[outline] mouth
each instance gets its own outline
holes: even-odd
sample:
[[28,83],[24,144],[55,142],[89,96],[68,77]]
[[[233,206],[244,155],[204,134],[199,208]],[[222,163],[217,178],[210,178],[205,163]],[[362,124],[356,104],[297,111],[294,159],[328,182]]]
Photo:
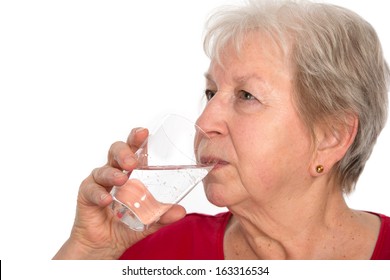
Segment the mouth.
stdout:
[[213,170],[216,169],[222,168],[224,166],[228,165],[228,162],[216,157],[209,156],[205,156],[200,158],[200,163],[203,165],[214,165]]

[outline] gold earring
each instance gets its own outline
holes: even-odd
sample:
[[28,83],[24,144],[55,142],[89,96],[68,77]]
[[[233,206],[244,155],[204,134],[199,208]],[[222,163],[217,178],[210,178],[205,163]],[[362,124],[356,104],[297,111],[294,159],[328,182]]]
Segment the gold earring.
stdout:
[[324,169],[323,165],[320,165],[316,166],[316,172],[320,174],[321,173],[325,170]]

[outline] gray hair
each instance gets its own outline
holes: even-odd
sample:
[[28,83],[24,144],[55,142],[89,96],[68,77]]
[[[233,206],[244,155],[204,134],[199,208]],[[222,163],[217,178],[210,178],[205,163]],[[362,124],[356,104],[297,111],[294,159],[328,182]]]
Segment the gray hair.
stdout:
[[259,31],[270,35],[286,56],[294,69],[294,102],[300,116],[310,130],[315,142],[314,125],[324,124],[331,129],[335,122],[345,125],[351,114],[358,116],[358,131],[354,141],[343,158],[334,167],[333,174],[346,194],[352,191],[370,155],[378,137],[385,124],[387,117],[388,94],[390,79],[390,72],[382,52],[380,41],[373,27],[358,15],[350,10],[334,5],[301,1],[270,1],[254,0],[241,7],[228,6],[215,12],[207,22],[204,44],[205,52],[210,58],[219,61],[219,57],[227,43],[233,42],[238,54],[245,37],[250,31]]

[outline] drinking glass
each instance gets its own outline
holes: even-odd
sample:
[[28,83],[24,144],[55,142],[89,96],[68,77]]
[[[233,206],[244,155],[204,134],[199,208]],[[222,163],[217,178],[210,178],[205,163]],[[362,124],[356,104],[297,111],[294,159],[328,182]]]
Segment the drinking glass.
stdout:
[[195,124],[182,116],[171,114],[166,117],[156,131],[150,134],[135,154],[139,164],[131,173],[128,181],[124,185],[113,187],[111,194],[114,199],[111,208],[116,216],[130,228],[136,231],[144,231],[159,219],[172,205],[177,203],[187,195],[208,173],[215,165],[211,156],[211,139]]

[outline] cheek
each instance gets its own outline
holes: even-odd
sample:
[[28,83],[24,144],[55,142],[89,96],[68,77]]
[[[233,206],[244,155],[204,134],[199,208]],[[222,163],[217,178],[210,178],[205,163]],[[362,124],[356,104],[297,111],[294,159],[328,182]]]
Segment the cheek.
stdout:
[[255,193],[267,191],[270,186],[274,185],[274,181],[277,176],[275,172],[274,164],[269,160],[263,160],[260,155],[258,157],[252,152],[250,159],[240,161],[237,168],[239,173],[240,180],[242,184],[248,193],[254,195]]
[[250,193],[261,191],[263,192],[282,184],[288,184],[294,180],[297,180],[307,172],[310,160],[310,139],[306,133],[301,130],[301,127],[294,124],[287,128],[286,126],[278,125],[259,128],[255,128],[248,134],[243,133],[240,135],[249,135],[243,139],[238,136],[235,144],[237,157],[237,167],[243,184]]
[[260,189],[267,188],[271,183],[273,176],[273,167],[277,164],[274,163],[275,155],[270,148],[260,136],[253,134],[242,134],[248,136],[235,143],[236,159],[235,166],[237,170],[237,176],[246,191],[252,194]]

